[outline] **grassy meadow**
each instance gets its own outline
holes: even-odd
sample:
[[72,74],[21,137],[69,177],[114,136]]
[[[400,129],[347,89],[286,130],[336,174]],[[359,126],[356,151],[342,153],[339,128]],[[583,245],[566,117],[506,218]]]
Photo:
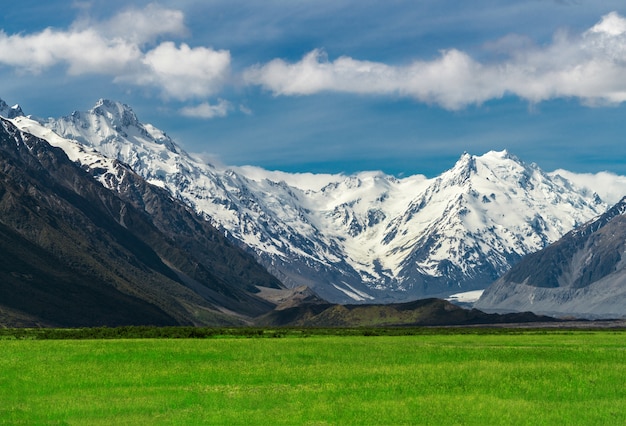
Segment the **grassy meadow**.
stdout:
[[257,425],[304,424],[316,425],[333,424],[519,424],[538,425],[561,424],[626,424],[626,331],[519,331],[515,333],[382,335],[378,336],[305,335],[288,334],[281,338],[216,337],[191,339],[70,339],[50,340],[0,339],[0,424],[253,424]]

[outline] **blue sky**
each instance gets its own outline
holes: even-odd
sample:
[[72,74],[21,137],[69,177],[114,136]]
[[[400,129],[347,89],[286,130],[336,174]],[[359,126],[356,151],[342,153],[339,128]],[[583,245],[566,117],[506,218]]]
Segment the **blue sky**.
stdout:
[[252,165],[292,172],[353,172],[363,170],[379,170],[399,176],[421,173],[433,176],[452,166],[464,151],[475,154],[504,149],[549,171],[562,168],[577,172],[609,171],[626,175],[626,5],[623,1],[559,0],[497,1],[402,0],[374,1],[309,0],[221,1],[45,1],[22,0],[4,5],[0,20],[0,98],[11,104],[20,103],[26,112],[40,117],[59,116],[91,108],[100,97],[130,104],[141,120],[163,129],[187,150],[229,165]]

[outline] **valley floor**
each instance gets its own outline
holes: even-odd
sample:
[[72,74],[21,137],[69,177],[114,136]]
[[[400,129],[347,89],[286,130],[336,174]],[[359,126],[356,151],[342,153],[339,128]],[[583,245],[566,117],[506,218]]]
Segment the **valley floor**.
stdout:
[[260,335],[287,338],[216,338],[205,339],[4,340],[0,346],[0,402],[0,423],[33,424],[285,424],[626,424],[626,360],[625,343],[626,331],[518,330],[422,330],[421,335],[347,336],[294,333],[279,334],[277,330],[265,330]]

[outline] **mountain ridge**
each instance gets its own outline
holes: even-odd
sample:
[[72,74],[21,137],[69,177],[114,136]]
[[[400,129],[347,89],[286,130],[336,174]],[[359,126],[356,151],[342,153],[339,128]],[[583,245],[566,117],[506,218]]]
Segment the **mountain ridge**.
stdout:
[[499,279],[487,288],[475,305],[478,308],[495,312],[529,310],[550,315],[568,315],[592,318],[617,318],[626,316],[626,241],[626,196],[613,206],[605,213],[566,234],[562,238],[540,251],[527,256]]
[[[39,120],[15,117],[16,124],[43,136],[46,128],[56,133],[47,135],[86,168],[101,171],[93,174],[106,186],[114,190],[117,180],[111,169],[113,159],[126,164],[148,182],[168,190],[172,196],[188,205],[236,243],[247,249],[271,272],[288,287],[308,286],[325,299],[340,303],[366,303],[404,301],[426,296],[443,296],[464,291],[484,288],[525,255],[541,249],[574,227],[603,212],[607,206],[595,193],[575,186],[560,176],[550,176],[532,164],[526,164],[506,151],[492,151],[480,156],[464,153],[451,169],[432,179],[419,175],[399,179],[380,172],[364,172],[351,175],[292,175],[247,167],[217,167],[190,156],[162,131],[140,122],[129,106],[101,99],[93,109],[57,119]],[[81,142],[70,147],[68,140]]]
[[[119,194],[104,187],[76,163],[70,160],[62,149],[52,146],[46,141],[15,127],[11,121],[0,118],[0,232],[1,236],[0,284],[3,296],[0,302],[0,316],[20,319],[19,324],[54,326],[133,325],[174,325],[243,324],[247,319],[273,309],[275,305],[254,295],[258,291],[257,284],[281,288],[280,283],[257,264],[252,258],[235,247],[205,221],[174,200],[165,190],[148,186],[138,176],[118,163],[122,185],[141,191],[143,204],[122,199]],[[175,226],[157,210],[162,210],[186,223]],[[184,231],[199,228],[203,237],[189,237]],[[223,260],[226,253],[231,263]]]

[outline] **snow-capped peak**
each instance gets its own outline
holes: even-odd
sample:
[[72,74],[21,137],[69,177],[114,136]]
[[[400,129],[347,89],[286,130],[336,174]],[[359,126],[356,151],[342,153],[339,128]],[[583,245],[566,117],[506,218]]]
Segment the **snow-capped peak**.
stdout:
[[432,179],[419,175],[398,179],[380,172],[364,172],[347,175],[292,174],[253,167],[226,167],[218,169],[188,155],[163,132],[153,126],[139,122],[131,107],[101,99],[93,109],[42,123],[64,137],[76,140],[111,158],[124,162],[150,182],[168,189],[172,195],[201,213],[228,236],[251,248],[260,261],[289,286],[309,285],[324,298],[341,302],[351,295],[366,294],[379,300],[397,300],[484,288],[523,255],[540,249],[574,227],[603,212],[607,208],[594,193],[581,190],[563,178],[546,175],[537,166],[525,164],[506,151],[490,151],[478,157],[465,152],[451,169]]
[[71,115],[55,120],[50,118],[45,125],[52,130],[68,139],[72,139],[97,150],[106,156],[123,162],[135,169],[143,169],[149,164],[152,168],[148,176],[144,176],[151,182],[162,185],[157,177],[180,172],[178,159],[181,151],[171,139],[163,132],[151,125],[140,123],[132,109],[127,105],[101,98],[91,110],[84,112],[74,111]]
[[4,101],[0,98],[0,116],[11,119],[20,116],[25,116],[19,104],[15,104],[15,105],[11,107]]
[[139,123],[137,118],[131,107],[125,104],[104,99],[100,99],[91,111],[93,114],[106,117],[113,126],[119,126],[123,128],[127,128],[130,126],[138,126]]

